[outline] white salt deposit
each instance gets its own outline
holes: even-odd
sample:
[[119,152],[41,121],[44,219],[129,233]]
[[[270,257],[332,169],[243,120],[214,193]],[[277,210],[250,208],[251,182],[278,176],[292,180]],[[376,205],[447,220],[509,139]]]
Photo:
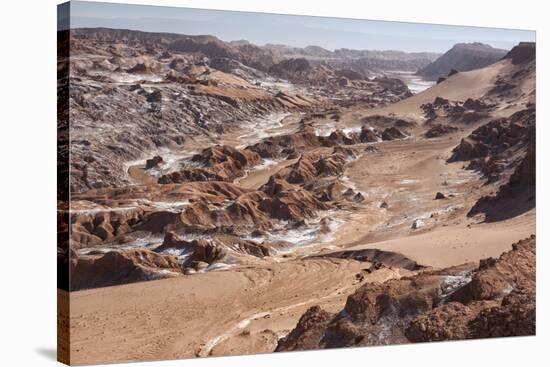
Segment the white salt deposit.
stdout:
[[425,224],[422,220],[418,219],[415,219],[412,225],[412,229],[418,229],[425,226]]

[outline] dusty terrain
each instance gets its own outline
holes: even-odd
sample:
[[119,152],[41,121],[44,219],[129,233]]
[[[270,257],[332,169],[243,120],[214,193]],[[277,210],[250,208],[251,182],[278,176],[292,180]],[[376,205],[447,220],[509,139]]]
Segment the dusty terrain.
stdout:
[[[73,193],[69,210],[60,214],[60,230],[69,232],[69,246],[60,252],[71,261],[70,356],[74,364],[267,352],[352,345],[367,345],[491,336],[478,332],[480,323],[496,324],[517,306],[519,296],[530,308],[526,319],[496,335],[528,335],[534,333],[534,238],[517,245],[512,244],[535,234],[535,166],[534,162],[535,106],[534,45],[519,46],[501,60],[482,69],[456,73],[423,92],[413,95],[402,81],[388,78],[367,78],[329,66],[290,59],[263,64],[259,58],[249,59],[251,49],[196,39],[184,41],[164,36],[162,43],[134,40],[139,46],[104,40],[114,35],[81,31],[77,40],[74,80],[71,185]],[[441,319],[452,317],[458,311],[477,326],[456,325],[456,332],[442,333]],[[402,312],[390,317],[391,323],[380,324],[370,308],[381,309],[396,302]],[[477,276],[500,290],[483,297],[471,290]],[[103,111],[118,111],[123,100],[128,112],[93,118],[88,106],[101,105]],[[147,50],[148,58],[136,60],[129,55],[140,47]],[[351,322],[334,315],[352,308]],[[357,326],[371,317],[371,329]],[[128,83],[121,77],[141,73]],[[123,123],[131,115],[132,127]],[[501,257],[500,263],[484,259]],[[380,295],[392,298],[385,304]]]

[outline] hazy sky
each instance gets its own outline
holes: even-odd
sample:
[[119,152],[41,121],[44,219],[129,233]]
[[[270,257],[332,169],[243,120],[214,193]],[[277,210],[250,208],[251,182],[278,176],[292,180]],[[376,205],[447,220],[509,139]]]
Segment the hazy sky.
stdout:
[[437,25],[412,23],[285,15],[194,9],[187,8],[71,1],[71,28],[86,27],[99,27],[120,28],[156,32],[169,32],[193,35],[204,34],[213,35],[225,41],[240,40],[244,39],[258,45],[269,43],[282,44],[300,47],[316,45],[332,50],[339,48],[382,50],[425,51],[444,52],[459,42],[483,42],[499,48],[509,49],[521,41],[535,41],[535,32],[522,30]]

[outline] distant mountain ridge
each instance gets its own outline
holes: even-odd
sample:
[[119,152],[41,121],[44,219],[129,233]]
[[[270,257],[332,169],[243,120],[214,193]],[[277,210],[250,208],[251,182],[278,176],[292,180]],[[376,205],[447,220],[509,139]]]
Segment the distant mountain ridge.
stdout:
[[415,71],[427,65],[442,54],[431,52],[408,52],[392,50],[356,50],[343,48],[330,51],[319,46],[311,45],[302,48],[278,44],[255,45],[246,40],[241,40],[226,42],[210,35],[191,35],[168,33],[147,32],[125,29],[97,28],[75,28],[70,31],[78,37],[92,37],[102,42],[124,39],[130,42],[141,42],[151,47],[158,42],[167,45],[171,50],[186,52],[203,51],[208,57],[224,57],[237,60],[246,65],[265,71],[284,60],[304,58],[313,63],[326,63],[335,68],[350,68],[365,75],[376,76],[387,70],[398,70]]
[[503,49],[494,48],[489,45],[477,42],[472,43],[459,43],[455,45],[448,51],[431,63],[418,70],[417,74],[429,79],[436,80],[441,77],[446,77],[451,70],[466,71],[477,69],[490,65],[504,57],[508,51]]

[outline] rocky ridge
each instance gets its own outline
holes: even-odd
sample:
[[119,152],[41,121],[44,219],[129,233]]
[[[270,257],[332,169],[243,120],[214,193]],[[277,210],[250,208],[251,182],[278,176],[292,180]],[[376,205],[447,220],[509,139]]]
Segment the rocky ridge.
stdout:
[[477,268],[468,265],[436,271],[422,272],[413,276],[383,283],[371,283],[364,285],[348,298],[344,308],[339,314],[330,314],[316,305],[302,315],[295,329],[279,341],[276,351],[281,351],[418,342],[453,340],[535,334],[535,236],[512,245],[513,249],[496,259],[482,260]]
[[[239,121],[253,120],[270,112],[309,110],[314,106],[362,101],[375,104],[390,103],[408,97],[410,92],[404,83],[397,79],[383,78],[369,80],[365,78],[347,79],[352,73],[298,59],[278,60],[269,49],[247,44],[226,43],[212,36],[193,36],[99,28],[95,29],[76,29],[70,31],[71,47],[69,82],[70,86],[68,116],[71,122],[71,145],[70,184],[72,193],[91,189],[127,185],[132,183],[125,172],[127,162],[139,161],[164,149],[176,150],[185,148],[189,140],[204,138],[239,127]],[[131,130],[121,121],[131,121]],[[207,174],[191,172],[187,175]]]

